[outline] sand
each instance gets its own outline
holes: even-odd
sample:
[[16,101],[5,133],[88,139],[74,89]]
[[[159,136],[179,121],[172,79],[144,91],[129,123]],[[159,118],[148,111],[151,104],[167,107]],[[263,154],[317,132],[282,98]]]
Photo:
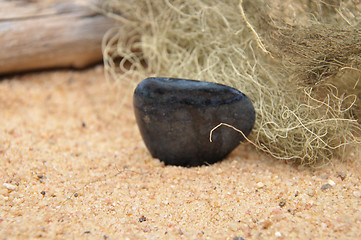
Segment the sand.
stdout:
[[213,165],[190,168],[166,166],[149,154],[138,131],[132,109],[132,91],[125,87],[114,91],[105,80],[102,65],[83,71],[63,70],[33,73],[3,78],[0,84],[0,239],[220,239],[361,239],[361,190],[360,157],[356,148],[344,162],[336,159],[326,166],[314,168],[300,166],[295,163],[277,160],[258,151],[248,143],[242,144],[223,161]]

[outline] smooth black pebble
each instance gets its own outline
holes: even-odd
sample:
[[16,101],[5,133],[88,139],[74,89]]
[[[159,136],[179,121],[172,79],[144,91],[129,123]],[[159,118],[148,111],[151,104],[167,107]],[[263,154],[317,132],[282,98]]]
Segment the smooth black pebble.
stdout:
[[247,136],[252,130],[255,120],[255,110],[249,98],[239,91],[233,88],[219,84],[192,80],[169,78],[147,78],[140,83],[135,90],[133,100],[135,115],[142,137],[152,156],[163,161],[168,165],[195,166],[214,163],[223,159],[244,139],[240,133],[226,126],[221,126],[212,133],[212,142],[209,141],[209,135],[211,130],[220,123],[227,123],[242,131]]

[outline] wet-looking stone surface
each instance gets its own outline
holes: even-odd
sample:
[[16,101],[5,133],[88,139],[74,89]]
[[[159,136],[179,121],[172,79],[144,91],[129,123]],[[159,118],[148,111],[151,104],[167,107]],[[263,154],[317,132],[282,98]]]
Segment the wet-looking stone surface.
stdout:
[[247,136],[252,130],[255,120],[255,113],[254,108],[249,98],[239,91],[233,88],[219,84],[192,80],[169,78],[147,78],[140,83],[135,90],[133,100],[136,119],[143,139],[152,156],[163,161],[168,165],[195,166],[214,163],[221,160],[229,154],[244,138],[240,133],[226,126],[219,127],[212,133],[212,143],[209,139],[210,131],[220,123],[227,123],[242,131]]

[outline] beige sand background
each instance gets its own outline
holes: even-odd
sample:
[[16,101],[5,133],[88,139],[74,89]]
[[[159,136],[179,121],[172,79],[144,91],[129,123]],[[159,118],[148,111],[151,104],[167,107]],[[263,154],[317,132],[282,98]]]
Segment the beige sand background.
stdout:
[[258,151],[248,143],[243,144],[222,162],[209,166],[190,168],[166,166],[149,154],[139,134],[132,110],[132,93],[128,87],[115,91],[105,80],[102,65],[83,71],[55,71],[35,73],[3,78],[0,83],[0,239],[202,239],[293,239],[361,239],[361,204],[360,161],[357,151],[351,153],[347,162],[333,161],[330,165],[319,168],[302,167],[294,163],[276,160]]

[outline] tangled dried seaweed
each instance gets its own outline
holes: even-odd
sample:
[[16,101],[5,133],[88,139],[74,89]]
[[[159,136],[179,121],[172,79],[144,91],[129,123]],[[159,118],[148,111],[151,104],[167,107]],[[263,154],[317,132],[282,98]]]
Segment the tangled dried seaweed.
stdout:
[[[257,115],[256,123],[250,141],[260,149],[279,159],[298,159],[302,164],[325,163],[334,156],[341,156],[348,145],[357,142],[361,129],[354,117],[354,111],[358,105],[357,91],[358,85],[357,72],[360,68],[360,47],[356,42],[360,40],[358,18],[352,12],[356,6],[347,5],[347,13],[355,17],[345,22],[345,6],[336,1],[331,2],[298,0],[291,3],[287,1],[275,6],[265,0],[249,1],[227,0],[223,1],[205,0],[135,0],[131,1],[115,0],[105,0],[102,7],[108,15],[124,23],[110,31],[104,36],[103,49],[105,68],[110,77],[114,79],[126,79],[131,76],[139,81],[145,77],[154,76],[189,78],[226,84],[234,87],[245,93],[253,101]],[[338,28],[334,28],[329,19],[336,19]],[[347,69],[355,69],[352,74],[346,74]],[[345,84],[346,77],[353,85]],[[346,25],[338,24],[342,20]],[[321,18],[329,23],[322,23]]]

